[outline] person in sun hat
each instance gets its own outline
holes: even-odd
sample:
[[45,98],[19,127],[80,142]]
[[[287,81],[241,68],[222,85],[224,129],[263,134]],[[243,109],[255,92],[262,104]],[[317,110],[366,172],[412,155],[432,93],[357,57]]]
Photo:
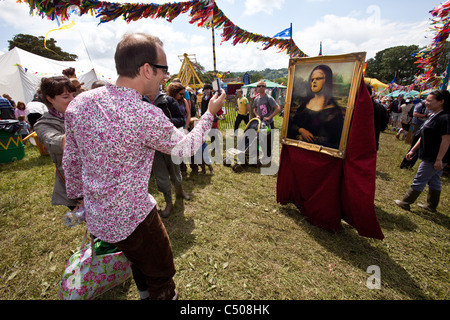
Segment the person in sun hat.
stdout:
[[75,96],[81,93],[82,92],[83,92],[87,90],[83,87],[84,83],[85,82],[81,82],[77,79],[71,79],[72,82],[76,89],[76,91]]

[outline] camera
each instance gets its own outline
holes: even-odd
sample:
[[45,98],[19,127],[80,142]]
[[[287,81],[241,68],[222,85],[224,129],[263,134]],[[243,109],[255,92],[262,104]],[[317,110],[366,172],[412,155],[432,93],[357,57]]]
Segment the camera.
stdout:
[[220,91],[222,87],[222,82],[219,78],[215,78],[217,79],[213,80],[212,85],[214,91],[219,92],[220,92]]

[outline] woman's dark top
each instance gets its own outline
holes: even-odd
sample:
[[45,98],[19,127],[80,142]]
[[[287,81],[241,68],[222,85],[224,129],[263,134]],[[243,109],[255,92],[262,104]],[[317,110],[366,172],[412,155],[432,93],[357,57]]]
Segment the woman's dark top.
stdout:
[[[431,117],[424,123],[420,129],[420,134],[421,140],[419,150],[419,158],[426,161],[435,162],[439,151],[442,140],[442,136],[445,135],[450,134],[450,113],[445,111],[441,111],[441,112]],[[450,159],[450,147],[446,153],[442,161],[447,164],[449,163]]]

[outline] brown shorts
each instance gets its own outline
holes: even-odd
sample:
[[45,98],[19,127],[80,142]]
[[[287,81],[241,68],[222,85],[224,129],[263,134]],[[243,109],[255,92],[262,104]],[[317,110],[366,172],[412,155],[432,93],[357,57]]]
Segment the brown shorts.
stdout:
[[148,290],[151,300],[167,300],[172,299],[175,294],[175,285],[173,278],[176,271],[174,263],[173,254],[169,238],[166,230],[159,216],[155,207],[146,218],[135,230],[129,237],[115,244],[132,263],[132,267],[133,277],[139,291],[143,291]]

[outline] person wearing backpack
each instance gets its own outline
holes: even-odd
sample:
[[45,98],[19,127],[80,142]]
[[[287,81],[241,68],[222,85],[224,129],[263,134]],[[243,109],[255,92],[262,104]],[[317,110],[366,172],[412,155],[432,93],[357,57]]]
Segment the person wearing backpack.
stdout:
[[[172,190],[171,185],[173,184],[178,197],[183,194],[182,185],[182,177],[179,165],[176,165],[172,160],[171,155],[155,150],[155,152],[152,170],[152,175],[154,176],[158,190],[163,193],[166,204],[164,210],[158,210],[161,217],[165,218],[169,217],[172,212],[174,207],[172,199]],[[164,114],[176,128],[183,128],[185,125],[185,117],[181,112],[178,103],[176,99],[164,93],[160,93],[156,98],[153,104],[162,110]],[[148,97],[144,97],[143,100],[150,103],[153,103]]]
[[400,94],[390,105],[389,110],[391,114],[392,123],[393,129],[394,131],[398,131],[401,127],[401,121],[400,123],[401,115],[401,107],[405,102],[404,98],[403,100],[404,95]]
[[401,124],[402,127],[399,129],[397,135],[396,133],[396,138],[399,139],[402,133],[403,135],[402,141],[406,138],[406,134],[408,133],[410,125],[412,119],[412,115],[414,108],[413,100],[409,98],[404,102],[406,103],[401,106],[401,116],[400,120]]
[[418,99],[414,101],[414,107],[412,123],[414,127],[413,131],[414,133],[418,131],[418,130],[427,119],[430,116],[431,112],[426,108],[425,101],[421,100],[422,99]]
[[372,86],[369,84],[367,84],[367,88],[371,97],[372,103],[373,103],[374,113],[374,126],[375,130],[376,148],[377,152],[379,149],[379,142],[380,132],[384,132],[387,129],[389,121],[389,115],[386,108],[374,98],[375,96],[374,90]]
[[186,87],[186,91],[189,93],[191,109],[191,118],[197,117],[197,107],[198,105],[197,100],[197,96],[195,92],[190,86]]
[[[414,106],[409,112],[408,116],[412,116],[411,125],[412,123],[411,141],[408,141],[408,136],[406,142],[410,144],[410,148],[407,153],[414,147],[420,137],[418,131],[419,129],[425,121],[429,114],[430,113],[427,109],[424,101],[419,98],[415,98],[413,102]],[[400,169],[410,169],[414,166],[418,159],[418,155],[417,152],[414,156],[409,159],[405,156],[402,161],[400,165]]]

